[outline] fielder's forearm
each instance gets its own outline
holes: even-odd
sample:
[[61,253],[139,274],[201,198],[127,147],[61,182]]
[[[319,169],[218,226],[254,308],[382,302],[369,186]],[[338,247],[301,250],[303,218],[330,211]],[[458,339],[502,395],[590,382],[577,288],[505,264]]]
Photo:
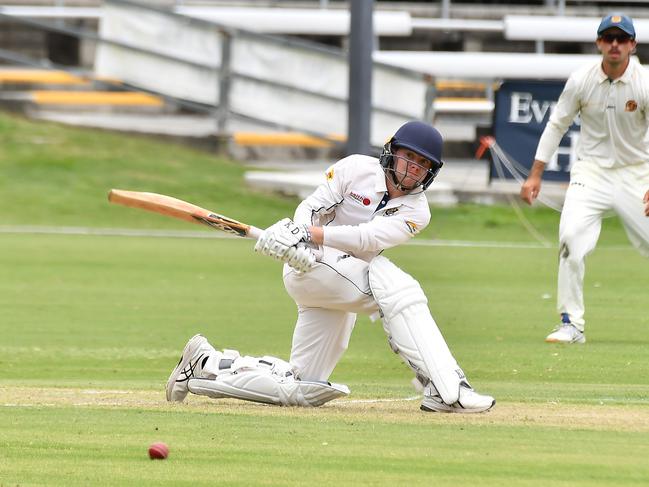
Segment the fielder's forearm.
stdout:
[[540,160],[536,159],[534,161],[528,178],[536,178],[541,179],[545,169],[546,163]]

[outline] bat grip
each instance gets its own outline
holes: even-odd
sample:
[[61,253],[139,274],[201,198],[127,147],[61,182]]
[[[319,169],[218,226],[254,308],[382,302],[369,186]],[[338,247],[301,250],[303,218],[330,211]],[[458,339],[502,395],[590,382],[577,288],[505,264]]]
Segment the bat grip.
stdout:
[[264,230],[258,228],[251,225],[248,230],[247,235],[248,238],[257,239],[260,237]]

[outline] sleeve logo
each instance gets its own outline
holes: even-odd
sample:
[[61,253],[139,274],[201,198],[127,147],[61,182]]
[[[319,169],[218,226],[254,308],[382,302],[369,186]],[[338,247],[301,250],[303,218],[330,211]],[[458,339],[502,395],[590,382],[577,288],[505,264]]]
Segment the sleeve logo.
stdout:
[[326,173],[326,177],[327,181],[331,181],[333,179],[334,175],[334,171],[333,169],[329,169]]
[[417,234],[419,231],[418,227],[416,223],[408,220],[405,221],[407,222],[405,222],[408,227],[409,231],[413,234]]

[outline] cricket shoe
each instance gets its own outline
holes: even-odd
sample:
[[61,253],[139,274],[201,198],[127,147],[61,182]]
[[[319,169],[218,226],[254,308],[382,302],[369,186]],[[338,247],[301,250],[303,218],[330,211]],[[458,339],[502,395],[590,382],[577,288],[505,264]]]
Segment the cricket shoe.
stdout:
[[497,403],[493,397],[476,393],[466,381],[461,381],[458,401],[451,405],[444,403],[436,388],[431,382],[424,388],[424,399],[419,409],[430,412],[455,413],[479,413],[488,411]]
[[172,402],[182,402],[188,393],[188,382],[190,378],[200,377],[204,362],[211,352],[216,351],[204,336],[197,334],[190,339],[185,347],[178,363],[172,372],[166,384],[166,400]]
[[571,343],[583,344],[587,341],[584,333],[578,329],[571,323],[566,323],[564,322],[557,326],[553,331],[553,332],[546,337],[545,342],[552,343],[558,343],[573,344]]

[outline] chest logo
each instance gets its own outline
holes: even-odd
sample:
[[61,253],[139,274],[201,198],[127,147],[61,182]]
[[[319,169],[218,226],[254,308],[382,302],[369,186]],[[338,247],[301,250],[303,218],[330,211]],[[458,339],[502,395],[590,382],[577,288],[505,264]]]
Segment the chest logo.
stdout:
[[632,100],[628,100],[625,105],[625,111],[630,112],[634,112],[637,108],[638,106],[636,101]]
[[399,208],[389,208],[391,209],[387,209],[384,214],[386,216],[391,216],[398,212],[399,210]]
[[365,206],[369,206],[371,204],[371,200],[367,197],[360,195],[359,194],[352,191],[352,192],[349,193],[350,197]]

